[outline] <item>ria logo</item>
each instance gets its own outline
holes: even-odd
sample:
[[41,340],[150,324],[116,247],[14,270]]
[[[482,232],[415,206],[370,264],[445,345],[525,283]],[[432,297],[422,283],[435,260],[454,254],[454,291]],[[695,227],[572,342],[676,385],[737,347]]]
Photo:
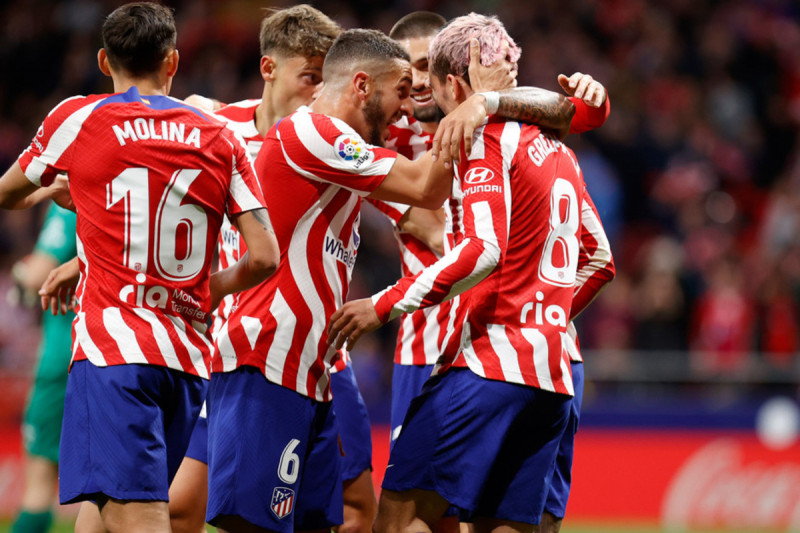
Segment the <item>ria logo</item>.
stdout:
[[488,168],[482,167],[473,168],[468,171],[464,177],[464,182],[471,185],[479,184],[488,182],[494,178],[494,172]]

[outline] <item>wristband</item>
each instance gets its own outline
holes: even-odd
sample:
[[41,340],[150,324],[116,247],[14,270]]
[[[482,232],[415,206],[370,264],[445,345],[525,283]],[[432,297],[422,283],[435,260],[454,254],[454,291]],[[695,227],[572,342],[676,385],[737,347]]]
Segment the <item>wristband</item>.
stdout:
[[497,113],[499,106],[500,96],[497,91],[491,91],[487,92],[481,92],[477,94],[483,95],[485,99],[486,111],[488,115]]

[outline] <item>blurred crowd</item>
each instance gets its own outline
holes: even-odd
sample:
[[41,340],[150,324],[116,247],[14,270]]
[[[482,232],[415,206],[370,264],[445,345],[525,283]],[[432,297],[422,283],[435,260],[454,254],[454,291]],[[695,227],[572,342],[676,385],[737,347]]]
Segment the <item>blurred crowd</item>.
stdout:
[[[413,10],[432,10],[449,18],[470,10],[497,14],[522,48],[519,82],[558,91],[558,73],[587,72],[606,85],[611,98],[612,115],[603,129],[566,140],[576,152],[611,242],[617,265],[617,278],[579,320],[582,348],[615,354],[603,360],[621,370],[652,350],[684,353],[687,366],[700,376],[743,375],[766,365],[779,371],[797,372],[800,365],[800,16],[800,4],[791,0],[698,1],[694,0],[558,0],[514,1],[397,0],[385,2],[312,2],[345,27],[371,27],[388,31],[396,19]],[[0,168],[6,169],[29,142],[46,111],[67,96],[110,91],[110,82],[99,73],[95,60],[102,17],[120,3],[104,0],[30,0],[0,3]],[[171,95],[181,98],[197,92],[227,102],[260,96],[263,83],[258,73],[258,27],[264,8],[288,6],[248,0],[164,1],[176,9],[181,65]],[[387,221],[366,207],[362,219],[362,241],[351,298],[367,295],[393,282],[400,273],[396,249]],[[32,366],[34,352],[36,315],[4,302],[0,305],[0,367],[13,370]],[[22,213],[0,213],[0,292],[10,288],[8,272],[12,263],[33,247],[43,209]],[[394,329],[385,327],[358,347],[363,387],[381,395],[391,368]]]

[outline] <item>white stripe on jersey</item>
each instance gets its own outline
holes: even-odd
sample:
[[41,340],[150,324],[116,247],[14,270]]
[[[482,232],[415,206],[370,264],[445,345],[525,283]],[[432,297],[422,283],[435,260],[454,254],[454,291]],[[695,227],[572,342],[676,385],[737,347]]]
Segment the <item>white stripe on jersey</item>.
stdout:
[[262,328],[262,323],[260,319],[254,317],[244,316],[240,320],[246,336],[250,344],[251,349],[255,349],[257,340]]
[[73,357],[79,346],[85,354],[90,362],[97,366],[106,366],[105,360],[101,352],[91,338],[88,333],[86,326],[85,312],[78,312],[75,324],[75,342],[73,348]]
[[582,362],[579,353],[577,359],[573,358],[570,353],[570,343],[573,349],[577,349],[574,341],[567,333],[563,332],[561,333],[562,339],[562,345],[566,348],[564,357],[562,357],[560,363],[564,384],[570,395],[574,395],[574,384],[571,375],[570,361],[572,360]]
[[[530,343],[533,348],[533,359],[540,388],[554,392],[555,390],[552,380],[549,364],[549,351],[547,339],[540,331],[534,328],[521,328],[520,331],[523,337]],[[564,377],[566,382],[568,374]]]
[[[240,207],[242,211],[246,211],[265,207],[256,198],[247,186],[238,169],[237,162],[234,154],[232,164],[232,176],[230,186],[230,193],[234,200]],[[241,137],[236,134],[234,136],[239,140],[246,153],[246,147]],[[256,179],[256,183],[260,189],[260,182]],[[248,164],[252,165],[252,161],[248,160]],[[225,139],[228,144],[232,146],[230,142]]]
[[[186,324],[182,318],[174,315],[164,315],[170,320],[176,333],[184,347],[187,349],[193,365],[199,376],[208,380],[208,369],[205,364],[202,353],[189,338],[189,334],[186,330]],[[195,331],[190,332],[193,336],[200,339],[211,350],[212,346],[205,336],[197,333],[198,331],[205,332],[206,326],[193,321],[192,325]]]
[[218,349],[218,353],[223,365],[223,371],[234,371],[237,367],[237,361],[234,347],[231,342],[228,332],[228,322],[226,319],[223,323],[222,327],[214,331],[215,339]]
[[447,298],[451,298],[457,294],[461,294],[479,282],[490,274],[500,261],[501,251],[498,243],[498,239],[493,229],[493,218],[488,202],[477,202],[471,206],[475,223],[476,236],[483,242],[483,249],[470,275],[453,284]]
[[488,337],[493,350],[497,354],[501,369],[505,378],[512,376],[521,376],[521,370],[519,364],[519,355],[509,339],[506,332],[506,326],[499,324],[487,324],[487,331]]
[[168,333],[166,329],[151,310],[137,307],[133,309],[134,313],[149,324],[153,331],[153,337],[157,344],[158,348],[168,367],[173,368],[182,368],[176,352]]
[[122,318],[120,309],[115,307],[110,307],[103,310],[102,315],[105,329],[117,345],[119,351],[124,361],[129,364],[134,363],[145,364],[149,364],[139,346],[134,330],[127,325]]
[[[462,353],[469,369],[476,374],[482,377],[487,377],[482,362],[475,351],[472,342],[471,327],[468,321],[465,318],[465,322],[463,325],[463,340]],[[434,374],[437,373],[435,368]]]
[[406,265],[410,272],[414,273],[424,271],[425,265],[419,259],[407,246],[401,245],[402,255],[402,262]]
[[[32,159],[25,172],[26,177],[37,186],[41,186],[41,177],[48,165],[54,165],[73,142],[81,130],[82,124],[89,116],[97,105],[105,100],[99,99],[79,109],[66,118],[51,136],[44,150],[41,155]],[[70,98],[64,102],[74,99]]]
[[[582,200],[581,221],[583,227],[588,230],[597,243],[597,247],[594,254],[589,256],[591,260],[587,265],[577,270],[576,279],[576,287],[581,288],[584,284],[594,273],[603,268],[611,261],[612,257],[610,245],[601,223],[588,201]],[[581,247],[585,250],[583,243],[581,243]]]
[[269,314],[277,320],[280,316],[280,326],[275,328],[274,338],[270,344],[266,359],[266,367],[265,372],[268,379],[275,383],[282,384],[282,375],[288,353],[290,349],[297,323],[297,319],[291,308],[282,295],[280,289],[276,289],[274,297],[269,309]]

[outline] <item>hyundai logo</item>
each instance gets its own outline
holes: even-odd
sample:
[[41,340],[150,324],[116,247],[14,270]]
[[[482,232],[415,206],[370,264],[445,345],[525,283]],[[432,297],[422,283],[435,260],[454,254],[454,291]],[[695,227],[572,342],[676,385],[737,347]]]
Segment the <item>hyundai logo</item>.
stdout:
[[481,167],[470,169],[466,174],[464,178],[464,182],[471,185],[485,183],[493,179],[494,175],[493,171],[487,168]]

